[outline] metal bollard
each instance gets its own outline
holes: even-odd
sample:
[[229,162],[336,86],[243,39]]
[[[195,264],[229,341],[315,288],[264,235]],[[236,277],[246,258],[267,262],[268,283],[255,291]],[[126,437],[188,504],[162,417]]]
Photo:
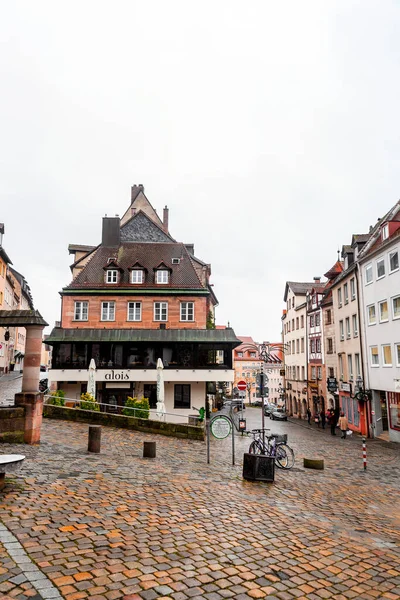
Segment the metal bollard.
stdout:
[[364,471],[367,470],[367,461],[366,444],[366,438],[362,438],[363,448],[363,461]]
[[143,458],[156,458],[156,442],[145,442],[147,441],[143,442]]
[[97,425],[89,426],[88,445],[88,452],[96,453],[100,453],[101,439],[101,426]]

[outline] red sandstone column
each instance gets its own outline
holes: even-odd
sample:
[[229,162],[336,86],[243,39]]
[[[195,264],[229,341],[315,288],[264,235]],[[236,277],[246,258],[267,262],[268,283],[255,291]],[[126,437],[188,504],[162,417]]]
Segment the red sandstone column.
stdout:
[[15,406],[23,406],[25,409],[24,436],[24,443],[29,444],[36,444],[40,443],[40,436],[42,420],[43,406],[44,397],[42,393],[38,392],[22,392],[15,395]]
[[40,436],[42,419],[44,395],[38,391],[39,386],[40,372],[41,352],[42,344],[43,326],[26,326],[26,340],[22,387],[22,392],[15,395],[15,406],[24,406],[25,410],[24,439],[24,443],[29,444],[36,444],[40,442]]
[[23,371],[22,392],[37,392],[39,387],[41,355],[43,332],[44,326],[26,326],[26,339],[24,363]]

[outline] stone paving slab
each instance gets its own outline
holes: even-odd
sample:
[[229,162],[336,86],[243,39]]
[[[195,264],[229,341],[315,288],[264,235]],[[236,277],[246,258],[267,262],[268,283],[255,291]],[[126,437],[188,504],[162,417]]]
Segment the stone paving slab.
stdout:
[[[243,481],[241,474],[241,457],[249,445],[250,439],[237,436],[237,466],[230,465],[230,440],[211,443],[212,464],[207,466],[205,444],[197,441],[177,440],[110,428],[102,428],[102,454],[87,454],[87,425],[45,420],[41,447],[23,447],[27,457],[21,470],[7,481],[0,503],[0,518],[8,530],[21,546],[30,563],[18,560],[18,546],[13,546],[13,557],[0,545],[0,598],[48,598],[45,586],[37,596],[34,576],[28,576],[31,563],[68,600],[91,598],[96,600],[172,598],[179,600],[201,597],[219,600],[223,598],[268,598],[351,599],[400,598],[400,520],[398,506],[400,482],[399,446],[374,442],[368,444],[368,472],[363,472],[359,440],[329,439],[289,423],[270,424],[275,431],[288,433],[297,458],[293,471],[278,471],[273,485]],[[316,472],[302,469],[302,456],[325,459],[325,470]],[[143,440],[157,440],[157,460],[142,459]],[[21,447],[4,444],[0,451],[15,452]]]

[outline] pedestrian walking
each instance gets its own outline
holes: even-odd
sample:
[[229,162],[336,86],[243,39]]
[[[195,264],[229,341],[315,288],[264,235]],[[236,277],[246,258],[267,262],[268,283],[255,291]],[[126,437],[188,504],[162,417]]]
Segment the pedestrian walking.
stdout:
[[312,423],[311,422],[311,411],[309,407],[307,409],[307,416],[308,424]]
[[326,416],[324,410],[321,410],[320,416],[322,427],[322,429],[325,429],[326,420]]
[[335,411],[332,409],[330,409],[329,414],[329,422],[328,420],[330,427],[331,435],[336,435],[336,420]]
[[341,431],[341,439],[345,439],[346,438],[346,434],[348,427],[348,422],[347,418],[344,414],[344,412],[341,412],[338,424]]

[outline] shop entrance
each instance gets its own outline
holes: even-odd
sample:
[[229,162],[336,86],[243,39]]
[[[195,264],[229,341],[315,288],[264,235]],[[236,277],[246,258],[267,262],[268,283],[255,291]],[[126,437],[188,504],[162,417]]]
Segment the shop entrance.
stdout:
[[157,407],[157,385],[155,384],[144,384],[144,398],[148,398],[149,402],[150,408],[153,409]]
[[120,389],[106,388],[103,392],[103,401],[106,405],[105,410],[106,412],[117,413],[121,413],[120,407],[124,406],[128,397],[133,395],[130,389]]

